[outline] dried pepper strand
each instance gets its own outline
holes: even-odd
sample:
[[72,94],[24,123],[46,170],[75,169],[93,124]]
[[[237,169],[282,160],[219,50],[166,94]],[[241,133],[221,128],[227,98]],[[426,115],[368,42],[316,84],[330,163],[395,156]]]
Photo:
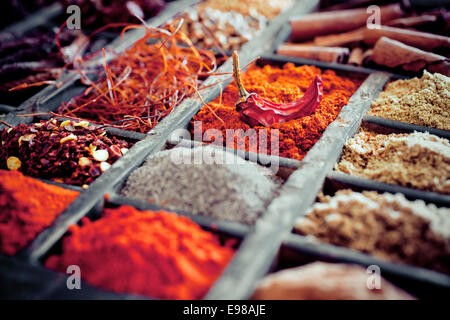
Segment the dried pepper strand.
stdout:
[[323,85],[321,77],[316,75],[313,81],[307,89],[302,97],[294,101],[286,103],[279,104],[263,98],[255,93],[248,93],[245,89],[242,83],[239,66],[239,60],[236,50],[233,53],[233,76],[235,80],[239,95],[239,99],[236,103],[236,110],[240,112],[243,120],[253,126],[260,124],[266,126],[270,126],[275,123],[284,123],[294,119],[310,115],[314,112],[322,100],[323,92]]
[[201,299],[206,293],[232,258],[234,253],[232,238],[222,246],[217,236],[204,230],[188,218],[164,211],[141,211],[129,206],[122,206],[116,209],[106,209],[102,217],[95,222],[83,217],[82,226],[74,225],[69,228],[70,234],[62,240],[62,254],[49,257],[45,264],[50,269],[66,272],[67,266],[75,264],[81,267],[83,279],[93,285],[120,293],[130,293],[146,295],[153,298],[170,299]]
[[[99,76],[100,80],[91,84],[84,94],[61,106],[58,111],[64,115],[84,118],[96,123],[112,126],[134,131],[147,132],[179,105],[184,98],[197,94],[202,81],[216,70],[216,60],[213,52],[195,48],[187,37],[179,29],[182,22],[178,21],[178,28],[175,22],[161,29],[138,26],[146,29],[146,35],[141,39],[135,42],[131,48],[120,54],[109,64],[104,63],[104,73]],[[124,31],[129,29],[134,27],[127,27]]]
[[109,137],[104,129],[99,129],[85,122],[75,122],[67,120],[60,123],[53,119],[29,125],[22,124],[0,131],[0,138],[2,146],[0,150],[0,169],[19,170],[27,175],[80,186],[89,184],[106,170],[131,147],[132,143],[116,138],[115,136]]

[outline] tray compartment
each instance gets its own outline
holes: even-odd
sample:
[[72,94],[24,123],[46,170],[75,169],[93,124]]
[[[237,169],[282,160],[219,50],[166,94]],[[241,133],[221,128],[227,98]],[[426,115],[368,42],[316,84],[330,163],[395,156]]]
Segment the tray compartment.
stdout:
[[[206,229],[217,232],[224,237],[238,238],[241,242],[235,257],[211,289],[205,299],[245,299],[249,297],[258,280],[269,271],[317,260],[356,263],[362,265],[377,264],[382,267],[382,275],[400,287],[410,290],[419,297],[432,297],[448,293],[449,281],[447,276],[428,270],[388,262],[344,248],[340,248],[325,244],[311,244],[300,236],[291,234],[294,223],[315,200],[325,178],[328,173],[327,186],[331,180],[349,185],[351,181],[337,181],[342,177],[335,177],[332,168],[340,156],[344,143],[357,132],[362,119],[370,120],[365,114],[389,78],[404,77],[379,72],[369,69],[290,58],[264,55],[259,63],[281,63],[290,61],[299,64],[309,64],[326,69],[333,69],[339,72],[358,74],[367,78],[340,113],[337,119],[329,125],[322,137],[301,162],[291,159],[279,158],[281,176],[288,179],[280,189],[280,195],[272,201],[264,214],[252,228],[236,223],[229,223],[178,211],[179,215],[186,215]],[[187,128],[191,119],[203,105],[195,96],[184,101],[146,135],[140,135],[136,144],[104,174],[91,184],[57,220],[53,225],[38,236],[22,257],[28,266],[44,269],[40,263],[50,254],[57,251],[69,225],[79,222],[83,216],[98,218],[103,207],[129,204],[139,209],[153,209],[164,208],[118,196],[117,192],[132,171],[143,163],[147,157],[176,144],[187,148],[198,145],[197,141],[177,139],[170,134],[177,128]],[[22,105],[21,113],[32,113],[44,108],[56,108],[61,101],[66,101],[86,88],[69,75],[67,83],[58,90],[51,85]],[[276,17],[260,36],[250,41],[241,48],[240,56],[243,66],[272,45],[274,36],[287,17],[310,10],[311,3],[302,0],[292,12],[288,12]],[[68,292],[65,288],[65,276],[54,272],[49,272],[59,280],[39,297],[64,298],[80,298],[79,294]],[[93,288],[83,298],[134,299],[134,295],[117,295]],[[138,30],[126,37],[124,42],[117,40],[111,44],[119,53],[143,34]],[[233,149],[241,157],[263,164],[271,160],[260,154],[253,155]],[[203,99],[207,104],[219,95],[219,85],[202,92]],[[107,128],[110,133],[133,139],[135,133],[119,129]],[[154,25],[162,23],[173,15],[166,13],[151,20]],[[206,85],[225,80],[229,76],[213,76],[206,80]],[[228,72],[232,70],[231,61],[227,60],[217,72]],[[23,121],[33,121],[29,118],[17,117],[12,113],[4,120]],[[178,9],[192,1],[175,1]],[[364,189],[368,186],[355,184],[354,188]],[[228,84],[232,80],[226,80],[221,86]]]
[[[196,222],[198,221],[200,225],[208,225],[221,226],[232,233],[231,230],[237,230],[238,233],[245,229],[247,234],[253,226],[240,222],[223,220],[211,217],[185,212],[181,209],[179,210],[174,210],[181,214],[186,215]],[[151,204],[145,202],[141,200],[129,198],[120,194],[120,192],[124,186],[128,177],[128,176],[119,181],[113,186],[112,191],[107,195],[111,199],[117,199],[120,201],[128,201],[136,207],[139,208],[152,208],[152,206],[159,208],[163,208],[169,211],[173,210],[163,205]],[[275,192],[274,198],[278,197],[281,187],[295,169],[288,167],[282,167],[274,174],[273,179],[276,179],[281,185]],[[201,146],[201,144],[193,143],[192,144],[176,145],[176,147],[187,148],[189,149]],[[160,150],[162,151],[174,148],[175,146],[168,141],[165,146]],[[259,164],[261,167],[265,165],[253,159],[247,161]],[[245,159],[244,155],[239,153],[233,153],[241,158]],[[261,215],[258,219],[257,220],[261,219]]]
[[[310,262],[317,261],[358,264],[366,267],[370,265],[377,265],[381,268],[382,276],[419,298],[434,298],[439,297],[450,292],[450,276],[442,273],[420,267],[389,261],[378,257],[341,246],[330,244],[319,240],[313,241],[307,236],[292,233],[288,235],[284,242],[280,252],[279,264],[276,268],[277,270],[302,265]],[[363,185],[355,181],[342,179],[338,176],[328,176],[325,181],[323,187],[323,193],[329,195],[334,195],[335,191],[346,189],[351,189],[358,192],[365,191],[373,191],[394,193],[389,190],[385,190],[378,188],[369,184]],[[441,204],[436,200],[434,203],[438,205]]]
[[[442,206],[450,207],[450,195],[407,187],[378,181],[337,171],[331,171],[328,176],[345,181],[350,182],[353,184],[365,187],[373,188],[374,190],[385,191],[392,193],[403,193],[407,198],[412,200],[419,199]],[[428,132],[442,138],[448,139],[448,132],[445,130],[439,130],[426,127],[417,126],[397,121],[375,117],[365,115],[362,122],[361,126],[374,132],[381,134],[389,134],[393,133],[397,134],[408,133],[412,133],[415,131],[424,132]],[[341,161],[342,151],[336,163],[337,164]]]
[[[132,144],[131,149],[135,143],[141,140],[145,139],[146,135],[134,132],[127,131],[115,128],[104,127],[105,131],[107,132],[110,137],[116,137],[122,140],[124,140]],[[69,189],[78,190],[82,190],[80,186],[57,182],[48,180],[44,178],[38,177],[33,177],[42,181],[49,183],[55,184]],[[35,123],[41,120],[49,120],[55,117],[49,116],[45,116],[39,115],[41,116],[37,116],[27,117],[27,123]],[[60,117],[56,119],[60,122],[71,119]],[[89,125],[92,125],[96,127],[103,127],[98,125],[89,123]],[[72,120],[73,121],[77,122],[76,120]]]
[[[279,161],[280,166],[290,168],[297,168],[301,166],[301,161],[294,159],[266,154],[252,152],[244,150],[236,149],[235,153],[236,152],[243,155],[245,159],[256,159],[261,163],[266,165],[272,163],[272,161]],[[288,57],[287,58],[271,55],[262,55],[260,59],[255,63],[259,66],[269,65],[278,66],[282,66],[286,63],[290,62],[298,66],[303,64],[296,59]],[[350,70],[341,65],[335,65],[330,68],[338,73],[336,74],[362,79],[366,78],[370,73],[365,72]],[[203,143],[192,139],[186,139],[179,137],[174,133],[169,137],[169,141],[174,144],[189,145],[198,145]],[[193,110],[189,113],[189,117],[187,116],[177,124],[177,128],[186,129],[187,131],[190,127],[190,122],[194,116],[204,105],[200,105],[198,109]],[[307,65],[314,65],[322,69],[329,68],[325,65],[313,63]],[[234,148],[228,148],[223,145],[223,150],[231,151],[235,150]],[[218,93],[209,99],[207,103],[215,99],[220,93]]]
[[[93,221],[98,219],[102,219],[102,213],[104,208],[114,208],[123,205],[130,205],[140,210],[148,210],[157,211],[162,210],[169,211],[181,216],[186,216],[206,230],[218,236],[220,241],[223,243],[228,240],[232,239],[236,240],[235,249],[239,250],[239,244],[248,232],[249,228],[246,228],[230,225],[220,223],[220,221],[214,222],[209,219],[204,219],[198,216],[175,210],[169,210],[163,207],[115,196],[111,196],[101,204],[91,209],[86,216]],[[153,299],[150,297],[146,297],[128,293],[119,294],[89,285],[82,280],[82,288],[87,287],[88,292],[81,295],[91,299],[109,299],[110,297],[114,299]],[[66,276],[58,272],[46,269],[43,265],[44,262],[50,255],[62,253],[62,239],[67,235],[66,231],[59,240],[43,255],[33,263],[34,266],[51,272],[56,279],[60,277],[66,278]],[[57,291],[50,294],[50,298],[60,298],[62,293],[63,299],[81,299],[79,292],[71,292],[76,290],[68,291],[65,287],[65,281],[64,286],[60,286]]]

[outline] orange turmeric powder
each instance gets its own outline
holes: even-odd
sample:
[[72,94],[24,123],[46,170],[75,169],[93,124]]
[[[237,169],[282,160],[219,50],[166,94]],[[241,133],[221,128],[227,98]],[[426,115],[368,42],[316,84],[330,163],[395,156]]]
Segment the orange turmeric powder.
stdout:
[[[262,129],[268,131],[268,139],[270,143],[271,129],[279,129],[279,156],[301,160],[319,139],[329,124],[336,119],[340,111],[360,85],[361,80],[340,76],[331,70],[323,71],[314,66],[296,66],[291,63],[286,63],[282,68],[268,65],[261,67],[253,65],[242,77],[243,83],[248,92],[256,93],[262,97],[277,103],[285,103],[294,101],[302,96],[316,75],[322,76],[323,84],[323,98],[319,106],[313,114],[281,124],[276,123],[269,127],[258,126],[252,127],[257,130]],[[234,81],[224,91],[222,97],[218,97],[209,104],[210,108],[204,106],[193,118],[191,122],[191,129],[194,121],[202,121],[202,134],[205,141],[211,139],[204,133],[209,129],[220,129],[225,138],[225,129],[241,129],[246,130],[251,127],[240,118],[240,114],[236,111],[235,104],[238,99],[238,92]],[[248,139],[242,139],[242,131],[235,139],[235,148],[256,152],[260,151],[257,145],[250,145]],[[272,150],[269,145],[268,151]],[[210,111],[214,111],[215,115]]]

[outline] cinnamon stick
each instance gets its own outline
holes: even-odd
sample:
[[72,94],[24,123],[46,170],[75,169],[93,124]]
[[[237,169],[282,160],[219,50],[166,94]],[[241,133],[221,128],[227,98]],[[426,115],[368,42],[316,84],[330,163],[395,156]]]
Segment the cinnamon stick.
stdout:
[[367,65],[368,63],[371,59],[373,53],[373,49],[369,49],[365,51],[362,56],[362,65]]
[[326,47],[308,46],[292,44],[283,44],[277,49],[277,54],[289,56],[322,61],[326,62],[343,63],[349,54],[349,48],[333,47]]
[[436,22],[438,19],[438,17],[434,15],[429,15],[425,14],[425,15],[410,17],[395,19],[391,21],[389,21],[386,25],[393,27],[409,28],[414,27],[431,24]]
[[376,43],[371,58],[375,63],[392,68],[401,67],[403,70],[417,72],[425,68],[430,71],[434,72],[438,72],[448,76],[450,75],[450,68],[449,59],[443,56],[421,50],[417,48],[407,45],[395,40],[390,39],[386,37],[381,37]]
[[364,41],[364,28],[358,28],[360,29],[353,30],[348,32],[323,36],[319,36],[315,37],[313,42],[315,46],[339,47],[346,46],[359,42]]
[[362,48],[358,47],[355,47],[351,52],[347,63],[356,66],[361,66],[363,62],[363,55],[364,53]]
[[385,26],[381,26],[378,28],[371,28],[373,29],[366,28],[364,31],[364,39],[365,43],[372,45],[376,43],[381,37],[385,37],[402,42],[402,43],[428,51],[432,51],[438,48],[450,48],[450,39],[449,37],[437,35],[429,33],[397,28]]
[[[370,14],[367,13],[366,8],[359,9],[354,9],[337,11],[314,13],[294,19],[290,21],[292,29],[291,40],[299,41],[311,39],[312,38],[318,36],[349,31],[359,28],[365,25]],[[381,6],[381,23],[404,16],[400,4],[391,4],[393,5]]]

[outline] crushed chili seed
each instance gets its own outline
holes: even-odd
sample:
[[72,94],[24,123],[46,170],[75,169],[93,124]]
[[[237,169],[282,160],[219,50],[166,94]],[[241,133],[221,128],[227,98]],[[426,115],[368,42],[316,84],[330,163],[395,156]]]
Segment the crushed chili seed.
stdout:
[[[4,142],[3,146],[0,150],[0,169],[19,170],[25,174],[31,176],[81,186],[90,184],[117,160],[123,155],[122,150],[128,150],[133,144],[113,136],[109,136],[105,130],[91,125],[82,124],[72,121],[59,122],[53,119],[46,121],[42,120],[38,123],[32,124],[22,124],[10,129],[0,131],[0,140]],[[96,159],[95,154],[101,154],[100,158]]]

